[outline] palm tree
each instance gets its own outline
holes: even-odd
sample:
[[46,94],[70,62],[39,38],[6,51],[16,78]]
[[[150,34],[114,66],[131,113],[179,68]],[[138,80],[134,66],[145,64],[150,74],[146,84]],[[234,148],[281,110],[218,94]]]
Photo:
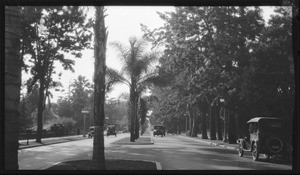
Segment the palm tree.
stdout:
[[95,130],[93,148],[93,154],[92,158],[94,161],[96,167],[104,171],[105,167],[104,143],[103,126],[104,128],[104,113],[105,91],[105,83],[106,61],[106,49],[107,37],[108,33],[107,33],[104,20],[105,16],[105,11],[103,6],[96,6],[95,16],[94,33],[94,53],[95,61],[94,84],[94,102],[93,113],[95,124]]
[[83,128],[83,125],[82,110],[85,108],[89,107],[90,97],[90,96],[92,93],[92,86],[90,82],[83,76],[79,75],[77,79],[75,79],[71,85],[71,92],[72,94],[71,99],[74,116],[74,118],[77,122],[78,123],[76,127]]
[[150,86],[154,84],[161,84],[165,82],[158,76],[156,72],[148,73],[149,66],[158,58],[156,52],[144,53],[145,47],[147,43],[143,40],[132,36],[129,40],[129,47],[125,47],[121,44],[117,42],[110,43],[119,51],[121,60],[123,61],[123,66],[121,72],[108,68],[107,71],[107,75],[112,78],[111,84],[124,83],[129,86],[130,90],[129,101],[129,106],[130,128],[130,141],[133,143],[138,136],[138,129],[136,125],[137,121],[137,108],[138,100],[142,92]]
[[20,48],[20,15],[20,11],[19,7],[15,6],[5,6],[5,142],[4,140],[5,146],[5,170],[18,170],[18,121],[18,117],[19,113],[18,111],[18,107],[20,100],[21,74],[21,62],[19,54]]

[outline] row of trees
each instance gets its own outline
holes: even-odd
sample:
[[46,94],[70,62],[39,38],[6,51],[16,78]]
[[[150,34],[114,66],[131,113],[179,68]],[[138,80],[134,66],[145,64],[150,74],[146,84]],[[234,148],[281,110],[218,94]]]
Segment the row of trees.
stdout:
[[[86,20],[83,8],[72,6],[50,6],[46,7],[42,6],[27,6],[25,7],[21,7],[20,11],[21,15],[21,37],[20,39],[21,43],[20,52],[22,61],[27,58],[30,64],[23,64],[25,71],[28,71],[28,67],[30,67],[31,78],[27,82],[28,93],[30,93],[34,85],[38,85],[39,97],[38,101],[37,134],[36,141],[41,143],[43,124],[43,112],[45,108],[46,97],[51,98],[50,88],[61,86],[60,82],[53,79],[53,75],[57,73],[55,69],[55,64],[61,64],[64,68],[64,69],[73,71],[74,60],[65,58],[65,53],[69,53],[80,59],[82,50],[89,47],[92,35],[91,29],[92,25],[92,21]],[[60,72],[57,76],[61,76]]]
[[104,23],[104,7],[95,7],[95,20],[87,20],[82,7],[50,6],[52,7],[32,6],[21,7],[13,6],[5,6],[5,105],[5,169],[10,170],[14,170],[18,169],[18,148],[19,110],[21,79],[21,67],[25,68],[29,65],[24,63],[25,55],[29,55],[29,61],[33,63],[31,70],[32,77],[27,83],[29,93],[37,83],[39,89],[38,108],[37,136],[36,141],[41,143],[41,138],[43,126],[43,112],[45,108],[46,97],[51,96],[49,89],[61,85],[52,79],[55,72],[54,62],[60,62],[65,69],[73,70],[74,60],[68,59],[64,57],[64,52],[69,52],[76,57],[81,57],[80,51],[89,47],[92,34],[91,27],[94,27],[95,72],[94,81],[94,97],[93,114],[95,121],[95,131],[93,155],[93,159],[99,169],[105,169],[104,154],[103,126],[104,116],[105,78],[105,61],[106,41],[107,35]]
[[[223,139],[228,133],[229,143],[235,143],[237,137],[247,133],[246,121],[255,116],[271,116],[286,119],[291,124],[293,120],[295,87],[293,56],[292,51],[292,17],[289,8],[276,8],[275,13],[266,24],[262,17],[262,10],[258,7],[240,7],[236,6],[224,7],[190,7],[176,7],[175,12],[159,13],[159,17],[165,21],[164,27],[152,30],[142,25],[145,36],[154,46],[164,46],[164,55],[159,59],[160,65],[158,69],[160,76],[170,80],[168,88],[152,88],[153,95],[157,96],[159,101],[155,108],[153,115],[167,126],[180,129],[181,123],[185,123],[188,117],[190,136],[196,137],[198,132],[202,133],[202,138],[208,139],[206,128],[210,129],[209,139],[216,139],[216,133],[219,139]],[[199,123],[202,127],[199,132]],[[225,124],[225,133],[222,132]]]

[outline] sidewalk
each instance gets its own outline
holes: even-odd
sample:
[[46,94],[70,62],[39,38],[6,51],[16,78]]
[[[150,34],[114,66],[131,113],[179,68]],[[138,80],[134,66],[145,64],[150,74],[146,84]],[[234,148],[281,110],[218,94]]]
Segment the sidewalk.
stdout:
[[27,140],[19,140],[19,150],[22,149],[34,147],[47,145],[66,142],[72,141],[76,141],[79,140],[88,139],[87,134],[86,137],[83,137],[83,135],[76,135],[74,136],[70,136],[58,137],[46,138],[42,138],[42,143],[39,143],[34,140],[36,139],[29,139],[29,142],[27,146]]
[[221,140],[214,140],[206,139],[202,139],[200,134],[198,134],[198,137],[192,137],[186,136],[186,134],[184,133],[180,133],[182,134],[177,136],[187,138],[189,139],[200,142],[208,144],[214,146],[219,146],[227,149],[236,150],[238,149],[238,145],[237,143],[233,144],[225,143]]

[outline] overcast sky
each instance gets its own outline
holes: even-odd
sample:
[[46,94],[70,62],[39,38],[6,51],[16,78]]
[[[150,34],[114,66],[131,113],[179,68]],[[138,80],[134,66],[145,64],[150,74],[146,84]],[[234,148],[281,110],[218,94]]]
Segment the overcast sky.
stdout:
[[[157,28],[163,25],[163,20],[161,20],[156,12],[159,11],[159,12],[174,11],[175,8],[170,6],[144,6],[146,7],[138,6],[108,6],[106,12],[108,16],[105,19],[105,23],[108,28],[108,43],[115,41],[128,45],[128,40],[131,36],[142,37],[143,33],[141,30],[140,24],[143,24],[147,26],[151,29]],[[67,89],[70,81],[71,83],[75,79],[80,75],[84,76],[91,82],[93,82],[92,78],[94,70],[94,63],[93,50],[89,50],[82,52],[82,59],[77,59],[74,67],[75,71],[73,74],[71,71],[65,71],[59,66],[56,67],[57,72],[62,72],[61,81],[63,85],[63,89]],[[106,61],[107,66],[115,69],[120,70],[121,68],[120,62],[116,54],[116,50],[110,47],[109,43],[107,46]],[[129,93],[129,88],[125,85],[117,85],[112,92],[108,94],[110,98],[117,98],[121,93],[125,92]],[[274,8],[263,7],[264,15],[264,19],[267,21],[272,13]],[[52,90],[54,97],[51,101],[54,102],[58,99],[58,96],[63,95],[59,92]],[[23,81],[29,76],[23,75]]]

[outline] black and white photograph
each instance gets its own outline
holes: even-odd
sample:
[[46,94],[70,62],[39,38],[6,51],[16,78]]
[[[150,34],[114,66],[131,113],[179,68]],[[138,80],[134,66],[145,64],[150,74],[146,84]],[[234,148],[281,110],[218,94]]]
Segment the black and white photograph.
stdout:
[[298,72],[299,56],[295,47],[295,35],[295,20],[299,17],[297,3],[287,0],[278,5],[139,5],[77,5],[36,5],[8,4],[3,7],[5,29],[3,39],[4,54],[1,84],[4,90],[3,98],[3,148],[4,172],[38,171],[43,173],[52,172],[83,171],[87,173],[97,171],[124,173],[133,172],[152,172],[161,173],[180,170],[201,173],[205,170],[221,173],[225,170],[253,173],[257,171],[291,173],[299,171],[299,157]]

